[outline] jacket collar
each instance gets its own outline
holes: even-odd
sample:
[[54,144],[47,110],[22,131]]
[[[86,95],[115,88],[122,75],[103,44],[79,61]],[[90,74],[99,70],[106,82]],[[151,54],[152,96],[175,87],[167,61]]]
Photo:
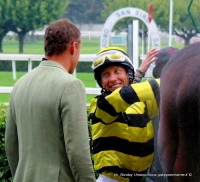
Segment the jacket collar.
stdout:
[[62,65],[55,61],[48,60],[45,60],[41,61],[42,62],[38,65],[40,66],[44,66],[57,67],[66,71],[67,71]]

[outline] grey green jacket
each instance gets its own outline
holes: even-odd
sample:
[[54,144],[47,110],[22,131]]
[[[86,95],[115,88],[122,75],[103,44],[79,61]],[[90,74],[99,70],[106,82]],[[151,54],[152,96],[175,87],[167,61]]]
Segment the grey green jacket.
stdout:
[[14,178],[14,182],[86,182],[94,182],[95,180],[93,168],[90,156],[86,111],[85,90],[81,81],[71,75],[59,64],[53,61],[42,61],[39,66],[22,77],[15,85],[12,92],[10,100],[6,126],[5,141],[5,147],[8,160]]

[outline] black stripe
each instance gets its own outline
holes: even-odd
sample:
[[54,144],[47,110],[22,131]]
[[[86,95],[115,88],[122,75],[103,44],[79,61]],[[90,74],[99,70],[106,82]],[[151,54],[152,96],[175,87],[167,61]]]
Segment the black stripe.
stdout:
[[[90,118],[92,122],[92,124],[95,124],[100,122],[106,125],[106,123],[100,118],[98,118],[94,115],[96,114],[90,114]],[[128,124],[127,123],[127,121],[123,118],[122,113],[119,113],[118,117],[111,123],[117,122],[122,123]],[[111,124],[110,122],[109,124]]]
[[143,128],[146,127],[147,124],[150,120],[149,116],[146,114],[127,114],[123,113],[123,115],[128,125],[128,126],[137,127]]
[[160,100],[160,88],[158,84],[155,80],[150,80],[149,82],[151,86],[155,96],[157,103],[158,107],[159,106]]
[[147,142],[144,143],[130,142],[124,139],[119,138],[115,137],[101,137],[93,141],[93,150],[94,154],[101,152],[99,151],[113,150],[121,152],[126,154],[135,156],[144,157],[149,155],[153,153],[154,149],[154,140],[153,138]]
[[120,89],[120,95],[125,102],[129,104],[133,104],[134,102],[138,102],[139,100],[139,99],[136,93],[131,86],[132,85],[127,86],[122,87],[121,91]]
[[137,172],[139,171],[134,171],[127,169],[121,168],[117,166],[106,166],[108,167],[104,167],[98,170],[98,171],[100,174],[106,171],[113,173],[116,175],[126,178],[129,178],[130,179],[129,182],[140,182],[142,178],[142,176],[137,176],[137,174],[145,174],[147,173],[147,169],[143,171]]
[[92,114],[90,114],[91,122],[92,120],[92,125],[100,122],[103,123],[103,121],[99,118],[96,117],[94,113]]
[[108,113],[112,116],[117,116],[118,114],[112,105],[105,99],[105,95],[101,95],[98,97],[97,106],[98,108]]
[[[112,123],[116,122],[126,124],[129,126],[134,127],[138,127],[142,128],[146,127],[147,124],[150,120],[149,116],[146,114],[132,114],[120,113],[119,115]],[[94,115],[96,114],[90,114],[90,118],[92,122],[92,126],[93,125],[97,123],[101,123],[100,122],[106,125],[107,124],[103,122],[101,118],[98,118]]]
[[143,128],[147,126],[147,124],[151,119],[149,117],[148,113],[147,106],[146,102],[143,102],[145,106],[144,107],[144,113],[140,114],[128,114],[124,113],[122,114],[128,125],[128,126],[137,127]]

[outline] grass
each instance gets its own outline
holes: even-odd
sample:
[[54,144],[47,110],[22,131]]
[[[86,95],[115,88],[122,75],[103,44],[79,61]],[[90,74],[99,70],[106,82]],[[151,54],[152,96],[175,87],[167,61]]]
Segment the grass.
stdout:
[[[38,38],[40,39],[26,39],[24,43],[24,53],[27,54],[44,54],[43,42],[42,38]],[[94,54],[98,52],[100,48],[100,42],[98,37],[94,38],[82,38],[82,45],[81,54]],[[3,53],[13,53],[17,54],[18,52],[18,42],[15,37],[5,37],[3,41]],[[92,73],[77,73],[76,76],[84,82],[85,87],[96,87],[96,83],[95,81]],[[15,82],[12,77],[12,72],[0,72],[0,86],[13,86]],[[10,94],[0,94],[0,103],[9,101]],[[23,72],[17,72],[17,79],[18,79],[26,73]],[[94,96],[95,95],[88,95],[87,98],[87,103],[89,103]]]
[[[96,54],[100,49],[100,38],[98,37],[88,38],[82,37],[81,39],[82,45],[81,54]],[[24,46],[24,53],[27,54],[44,54],[43,42],[42,38],[40,38],[36,40],[34,39],[25,39]],[[13,38],[5,37],[3,41],[3,53],[8,53],[6,54],[12,53],[17,54],[18,52],[18,40],[17,42],[16,38]],[[119,46],[126,50],[127,49],[126,46]]]
[[[13,86],[16,81],[22,76],[26,73],[24,72],[17,72],[17,79],[15,82],[12,77],[12,72],[0,72],[0,86]],[[76,77],[80,79],[84,83],[85,87],[96,87],[96,83],[93,76],[93,73],[76,73]],[[7,102],[9,101],[10,94],[0,94],[0,103]],[[95,95],[87,95],[87,102],[88,104]]]
[[[27,54],[44,54],[44,50],[43,45],[44,44],[42,39],[41,38],[37,40],[31,39],[33,40],[25,40],[24,45],[24,53]],[[86,38],[82,38],[81,41],[82,41],[82,45],[81,54],[94,54],[98,52],[100,48],[100,44],[99,40],[101,39],[97,38],[90,38],[92,39]],[[10,38],[6,37],[3,41],[3,53],[13,53],[17,54],[18,52],[18,41],[14,38]]]
[[[24,43],[24,53],[27,54],[44,54],[43,42],[43,38],[37,38],[39,37],[32,39],[31,38],[27,38]],[[82,45],[81,54],[95,54],[99,51],[100,47],[100,40],[99,36],[94,38],[82,38]],[[3,53],[13,53],[17,54],[18,52],[18,42],[15,37],[5,37],[3,41]],[[84,82],[85,87],[96,87],[96,83],[95,81],[92,73],[77,73],[76,76]],[[12,86],[15,82],[12,78],[12,72],[0,72],[0,86]],[[10,94],[0,94],[0,103],[3,102],[8,102]],[[178,43],[173,40],[172,45],[179,48],[182,48],[183,46],[182,44]],[[161,47],[166,47],[168,42],[166,40],[161,42]],[[20,78],[24,73],[25,72],[17,72],[17,78]],[[87,95],[87,102],[91,102],[90,101],[93,96],[89,95],[88,97]],[[122,46],[125,50],[128,48],[123,47]]]

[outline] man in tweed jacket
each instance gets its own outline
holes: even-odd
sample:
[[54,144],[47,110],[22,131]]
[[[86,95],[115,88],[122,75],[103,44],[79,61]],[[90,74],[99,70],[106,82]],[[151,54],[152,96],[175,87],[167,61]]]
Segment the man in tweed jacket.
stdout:
[[87,124],[85,94],[85,90],[82,82],[71,75],[73,72],[78,62],[81,47],[80,36],[80,31],[71,23],[67,20],[61,19],[49,25],[45,32],[45,57],[38,67],[23,76],[15,85],[12,92],[10,100],[6,126],[5,141],[5,147],[8,160],[15,182],[90,182],[94,182],[95,178],[92,164],[90,156],[88,131]]

